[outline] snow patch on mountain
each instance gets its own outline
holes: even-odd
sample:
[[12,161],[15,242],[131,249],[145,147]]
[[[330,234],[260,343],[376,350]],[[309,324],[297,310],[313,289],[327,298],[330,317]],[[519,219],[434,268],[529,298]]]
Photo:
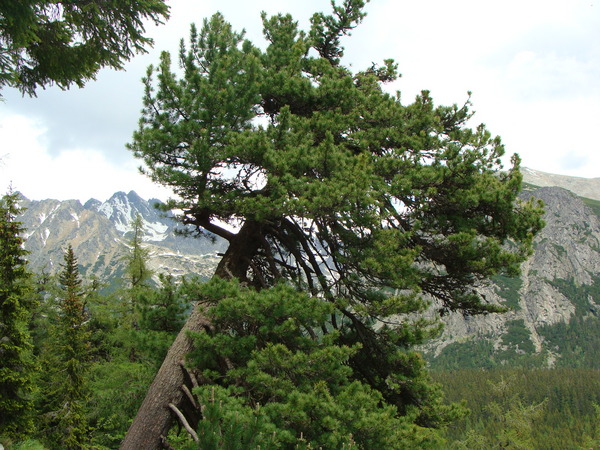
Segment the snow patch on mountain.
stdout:
[[143,229],[145,233],[143,240],[148,241],[160,242],[166,239],[169,226],[162,223],[156,222],[150,222],[143,220]]
[[142,240],[152,242],[161,242],[168,238],[172,233],[173,226],[169,223],[169,219],[165,217],[161,217],[159,212],[153,207],[157,200],[153,203],[143,200],[136,192],[132,191],[127,194],[120,192],[115,193],[110,199],[103,203],[101,203],[92,199],[86,203],[90,208],[99,212],[109,219],[117,230],[123,235],[133,230],[132,225],[138,214],[142,220],[144,235]]
[[71,217],[75,220],[77,224],[77,228],[80,228],[80,220],[78,214],[73,211],[70,212]]
[[49,236],[50,236],[50,232],[49,228],[45,228],[41,234],[42,244],[43,247],[45,247]]
[[119,192],[114,195],[106,202],[101,205],[98,210],[114,223],[115,227],[119,232],[124,233],[131,230],[131,223],[135,217],[134,211],[124,192]]

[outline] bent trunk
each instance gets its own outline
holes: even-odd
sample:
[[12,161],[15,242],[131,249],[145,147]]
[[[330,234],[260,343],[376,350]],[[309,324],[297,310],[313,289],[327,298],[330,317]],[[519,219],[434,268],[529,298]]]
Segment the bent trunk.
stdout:
[[[174,418],[169,403],[180,409],[189,409],[186,404],[188,401],[183,386],[187,386],[191,390],[192,386],[183,365],[186,354],[192,350],[193,340],[188,337],[188,331],[199,332],[210,327],[210,321],[203,313],[203,307],[196,307],[171,346],[148,392],[121,445],[120,450],[157,450],[163,446],[163,440],[172,424]],[[247,221],[231,240],[228,249],[219,264],[214,275],[221,278],[236,278],[243,282],[248,282],[247,273],[253,258],[260,247],[261,237],[261,226],[253,221]]]
[[169,403],[181,406],[185,399],[185,394],[181,387],[187,385],[190,390],[192,388],[182,366],[185,356],[192,348],[193,341],[188,335],[186,331],[199,332],[210,324],[207,318],[203,315],[202,308],[196,307],[170,348],[155,378],[148,391],[144,400],[121,445],[120,449],[133,450],[153,450],[162,448],[162,437],[167,435],[168,431],[172,424],[173,418],[169,408]]

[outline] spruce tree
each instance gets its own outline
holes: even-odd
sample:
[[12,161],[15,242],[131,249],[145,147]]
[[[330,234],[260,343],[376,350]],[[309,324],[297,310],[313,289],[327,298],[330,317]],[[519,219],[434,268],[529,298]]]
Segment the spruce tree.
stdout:
[[[218,14],[206,20],[200,30],[192,26],[188,45],[181,45],[178,71],[171,68],[171,55],[163,52],[158,66],[148,69],[142,118],[129,149],[146,163],[148,176],[173,189],[177,196],[166,206],[180,211],[179,220],[201,233],[212,232],[230,243],[215,272],[216,278],[236,279],[248,289],[265,290],[284,282],[336,307],[321,329],[322,334],[340,334],[339,343],[358,350],[347,359],[353,379],[370,387],[402,417],[410,417],[415,425],[436,428],[446,423],[437,394],[421,376],[425,364],[410,348],[434,334],[438,328],[419,317],[430,301],[437,301],[439,312],[460,311],[467,315],[501,311],[481,297],[477,289],[494,273],[518,274],[520,264],[531,254],[533,236],[542,226],[540,205],[518,201],[522,178],[517,155],[507,170],[500,163],[505,151],[501,141],[481,125],[473,129],[466,126],[472,116],[469,100],[464,105],[436,106],[429,92],[424,90],[411,104],[385,91],[386,83],[398,78],[397,65],[391,59],[356,72],[343,65],[341,39],[364,19],[364,0],[345,0],[328,15],[319,12],[312,16],[310,31],[302,31],[290,15],[262,16],[266,48],[255,47]],[[156,448],[171,419],[156,398],[179,404],[185,402],[180,386],[186,375],[177,375],[179,360],[192,347],[184,334],[208,328],[207,315],[197,308],[172,347],[124,443],[124,448]]]
[[126,271],[126,276],[132,290],[146,286],[153,272],[147,266],[149,254],[148,250],[142,246],[144,231],[143,221],[141,215],[137,214],[132,223],[132,235],[128,243],[128,253],[126,257],[127,266]]
[[30,278],[25,257],[27,252],[23,247],[24,240],[22,236],[25,231],[17,217],[21,211],[18,205],[18,193],[9,193],[0,199],[0,437],[22,438],[33,432],[32,407],[32,374],[33,366],[31,356],[32,347],[27,327],[33,305],[27,302],[27,282]]
[[38,88],[55,84],[64,90],[74,84],[82,87],[86,81],[93,79],[101,68],[106,66],[118,69],[136,53],[143,53],[152,40],[144,35],[145,22],[149,20],[158,24],[168,17],[169,8],[163,0],[155,0],[107,2],[94,0],[86,1],[21,0],[0,3],[0,90],[5,86],[16,87],[26,94],[33,96]]
[[142,246],[144,231],[143,222],[141,217],[138,213],[132,223],[132,235],[127,244],[127,253],[125,257],[126,266],[125,273],[125,279],[128,285],[125,289],[126,310],[125,319],[125,326],[131,328],[139,328],[141,302],[149,289],[149,285],[152,273],[148,266],[149,251]]
[[48,358],[50,377],[49,393],[45,404],[47,423],[44,438],[50,447],[65,449],[80,449],[87,443],[89,430],[85,409],[85,403],[88,397],[87,376],[90,365],[90,333],[87,326],[88,319],[83,298],[82,281],[79,274],[78,264],[72,247],[70,244],[66,250],[59,279],[62,290],[62,296],[59,300],[58,322],[52,330],[53,348]]

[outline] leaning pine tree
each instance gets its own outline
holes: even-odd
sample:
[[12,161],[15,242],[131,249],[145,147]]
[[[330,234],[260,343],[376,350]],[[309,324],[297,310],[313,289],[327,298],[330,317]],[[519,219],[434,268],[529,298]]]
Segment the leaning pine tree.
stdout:
[[[507,171],[501,165],[504,146],[483,127],[467,128],[470,106],[436,106],[426,90],[409,105],[382,89],[399,75],[392,59],[355,73],[340,63],[344,52],[339,41],[364,18],[364,0],[346,0],[329,15],[314,14],[309,32],[300,31],[290,15],[263,16],[266,50],[260,50],[238,33],[218,14],[205,21],[200,31],[192,27],[188,48],[182,44],[179,59],[181,72],[172,70],[170,54],[163,52],[159,65],[148,70],[142,120],[130,148],[143,161],[152,180],[172,188],[178,197],[166,206],[181,211],[180,221],[202,233],[211,232],[230,243],[214,274],[216,279],[236,279],[241,293],[214,293],[195,309],[169,352],[121,448],[158,448],[176,416],[191,430],[210,430],[216,413],[209,393],[196,388],[201,404],[185,418],[194,397],[186,394],[190,381],[180,362],[194,346],[189,331],[199,332],[196,347],[208,353],[195,356],[201,385],[214,387],[217,396],[227,396],[242,409],[272,402],[300,402],[301,395],[321,389],[322,397],[343,395],[349,409],[365,394],[378,401],[361,403],[384,409],[386,418],[404,418],[421,429],[440,427],[446,422],[437,391],[427,378],[421,358],[409,348],[429,337],[436,328],[418,317],[429,299],[439,304],[439,312],[460,311],[469,315],[499,311],[480,296],[476,288],[497,272],[516,276],[521,262],[531,253],[533,235],[542,227],[540,206],[517,200],[522,181],[516,155]],[[325,447],[352,444],[352,428],[361,424],[323,405],[322,409],[307,407],[305,416],[277,424],[277,411],[255,419],[279,428],[294,424],[279,442],[301,437]],[[293,365],[287,353],[320,351],[317,345],[334,345],[327,365],[289,377],[287,386],[256,394],[252,382],[264,387],[267,379],[248,370],[260,368],[261,352],[277,350],[282,371],[268,375],[277,379],[315,361],[309,357]],[[242,298],[254,303],[274,289],[292,302],[326,304],[326,308],[313,307],[313,316],[293,304],[272,313],[281,323],[260,325],[264,310],[238,316],[245,306],[219,310],[222,301]],[[252,342],[242,357],[222,346],[229,335]],[[334,428],[347,437],[332,443],[319,440]],[[300,389],[305,379],[313,379],[295,399],[285,399],[290,389]],[[343,386],[356,386],[360,394],[354,399]],[[282,288],[283,284],[305,294],[294,297]],[[210,340],[222,334],[221,348]],[[296,329],[297,339],[286,335]],[[307,336],[317,347],[304,343]]]

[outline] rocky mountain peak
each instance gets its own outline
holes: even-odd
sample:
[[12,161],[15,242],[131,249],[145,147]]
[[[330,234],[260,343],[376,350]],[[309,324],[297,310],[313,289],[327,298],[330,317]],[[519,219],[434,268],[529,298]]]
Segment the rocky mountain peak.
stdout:
[[150,265],[158,272],[167,272],[175,275],[195,273],[202,274],[211,272],[216,264],[213,259],[223,246],[223,242],[213,243],[207,239],[185,238],[174,233],[176,222],[155,207],[156,200],[146,201],[133,191],[127,193],[117,192],[104,202],[92,198],[83,205],[77,200],[60,201],[56,200],[31,201],[22,196],[21,205],[26,208],[20,218],[26,230],[26,249],[30,251],[29,260],[33,269],[54,272],[62,261],[64,249],[71,243],[85,275],[92,275],[107,279],[117,276],[122,272],[126,247],[133,222],[139,214],[142,221],[143,239],[150,252]]
[[88,200],[83,206],[85,209],[96,210],[102,205],[102,202],[94,198],[92,198]]
[[157,200],[151,202],[143,200],[134,190],[127,193],[121,191],[114,194],[106,201],[102,203],[92,199],[86,203],[89,208],[99,212],[109,219],[120,233],[125,234],[132,230],[132,223],[138,215],[141,216],[146,233],[144,239],[151,241],[160,241],[166,238],[166,232],[172,230],[174,224],[171,219],[167,217],[156,208]]

